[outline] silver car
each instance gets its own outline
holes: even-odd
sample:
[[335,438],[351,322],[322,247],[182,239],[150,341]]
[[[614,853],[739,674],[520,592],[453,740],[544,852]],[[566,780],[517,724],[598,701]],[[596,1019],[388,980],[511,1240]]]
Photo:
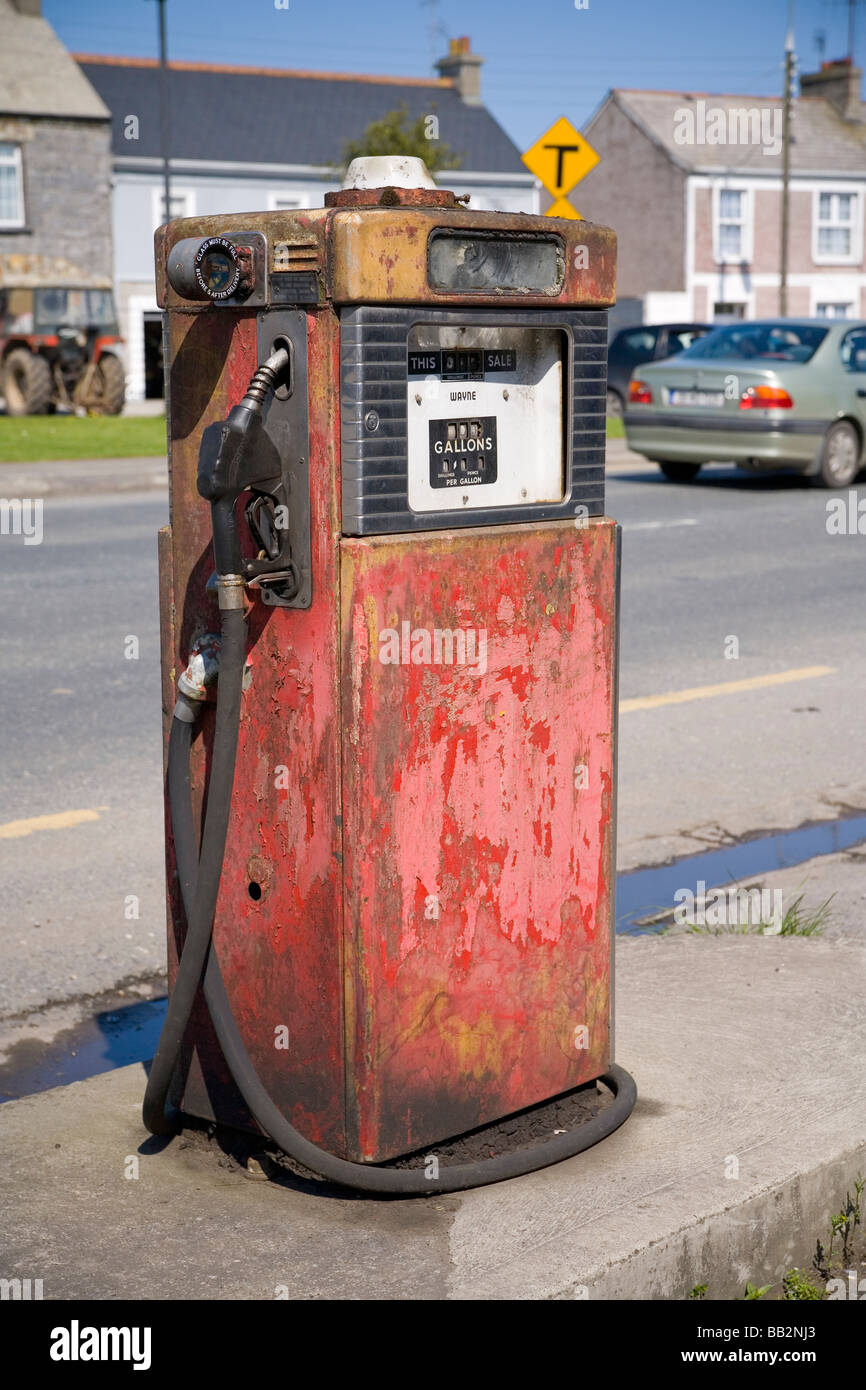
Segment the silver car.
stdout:
[[631,379],[624,423],[629,448],[656,463],[670,480],[691,481],[706,462],[733,461],[756,471],[793,468],[834,489],[852,484],[863,462],[866,433],[866,321],[814,319],[745,320],[717,328],[672,359],[637,368]]

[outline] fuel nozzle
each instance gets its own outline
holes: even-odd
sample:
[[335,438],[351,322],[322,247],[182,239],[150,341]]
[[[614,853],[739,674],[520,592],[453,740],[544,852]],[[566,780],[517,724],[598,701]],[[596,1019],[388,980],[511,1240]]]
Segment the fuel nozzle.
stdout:
[[200,495],[211,503],[214,553],[221,607],[243,605],[242,584],[259,578],[268,569],[276,575],[280,568],[290,575],[291,557],[282,553],[263,562],[242,560],[236,514],[237,502],[242,493],[254,489],[260,494],[273,495],[280,486],[282,474],[279,452],[263,426],[263,406],[271,394],[290,380],[291,358],[287,348],[280,348],[258,367],[242,400],[232,408],[226,420],[208,427],[203,433],[199,458],[197,484]]

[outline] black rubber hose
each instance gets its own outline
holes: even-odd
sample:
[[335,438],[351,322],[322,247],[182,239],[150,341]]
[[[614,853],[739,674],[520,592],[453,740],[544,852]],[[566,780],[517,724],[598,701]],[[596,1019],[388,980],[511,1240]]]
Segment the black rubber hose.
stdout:
[[[209,911],[203,991],[220,1047],[241,1096],[261,1129],[289,1156],[309,1170],[343,1186],[376,1194],[426,1195],[464,1190],[520,1176],[577,1155],[615,1131],[630,1114],[636,1099],[636,1086],[630,1075],[615,1064],[600,1080],[614,1092],[615,1100],[603,1113],[573,1130],[528,1149],[474,1163],[440,1166],[436,1177],[429,1176],[431,1165],[408,1169],[361,1164],[341,1159],[312,1143],[296,1130],[274,1104],[253,1066],[235,1022],[214,949],[207,952],[221,869],[212,856],[196,870],[196,846],[189,777],[189,732],[171,730],[168,777],[172,829],[178,872],[190,927],[187,943],[204,920],[200,901],[202,884]],[[214,755],[216,769],[217,738],[229,735],[228,721],[219,717],[226,690],[239,689],[240,681],[226,662],[238,662],[242,681],[244,655],[222,645]],[[171,1039],[182,1038],[185,1024],[178,1006]],[[233,719],[232,746],[236,748],[239,701],[232,703]],[[215,791],[212,775],[208,799],[208,820]],[[185,944],[177,978],[185,965],[188,948]],[[162,1102],[157,1118],[168,1124]],[[215,874],[216,883],[205,882],[205,874]],[[200,977],[201,967],[198,954],[193,958]],[[192,1003],[184,998],[187,1019]],[[177,996],[177,980],[171,1006]],[[151,1126],[146,1108],[145,1123]]]
[[[187,929],[164,1024],[150,1072],[143,1103],[143,1122],[152,1133],[163,1135],[173,1133],[177,1127],[177,1116],[166,1111],[172,1076],[207,959],[223,863],[234,776],[246,651],[246,621],[243,609],[227,609],[221,611],[221,639],[220,676],[206,814],[198,869],[193,878],[196,889],[187,905]],[[169,742],[169,789],[178,805],[180,834],[187,837],[194,828],[189,795],[189,737],[175,727],[183,722],[175,716]],[[185,775],[177,769],[180,753],[186,766]],[[191,872],[188,864],[181,876],[181,888]],[[181,823],[188,816],[188,827]]]

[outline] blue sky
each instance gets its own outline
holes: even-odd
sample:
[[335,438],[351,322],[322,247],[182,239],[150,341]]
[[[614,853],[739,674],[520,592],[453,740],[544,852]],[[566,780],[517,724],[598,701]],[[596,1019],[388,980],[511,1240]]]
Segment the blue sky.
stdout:
[[[466,33],[485,60],[482,77],[484,101],[521,149],[528,147],[561,114],[581,126],[611,86],[770,95],[781,91],[781,64],[789,0],[589,0],[588,10],[575,10],[574,0],[346,0],[289,0],[289,10],[277,9],[274,0],[167,0],[169,56],[179,59],[318,70],[424,76],[432,71],[432,60],[444,52],[448,38]],[[157,50],[156,0],[42,0],[45,16],[71,51],[155,57]],[[817,32],[825,32],[827,58],[843,55],[847,47],[847,5],[839,0],[795,0],[795,36],[800,67],[809,71],[818,65]],[[866,5],[858,6],[857,58],[866,57]]]

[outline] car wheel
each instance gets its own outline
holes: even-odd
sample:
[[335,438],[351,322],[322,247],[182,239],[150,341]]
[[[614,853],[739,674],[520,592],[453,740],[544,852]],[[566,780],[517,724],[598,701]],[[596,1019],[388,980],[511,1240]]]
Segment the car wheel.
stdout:
[[656,460],[660,469],[666,478],[675,482],[692,482],[700,472],[701,464],[690,463],[679,461],[672,461]]
[[830,427],[825,436],[820,458],[820,470],[815,481],[827,488],[837,488],[849,486],[859,473],[861,448],[859,435],[853,425],[846,421],[838,421]]
[[615,389],[608,388],[606,394],[606,413],[612,416],[621,417],[624,412],[624,408],[623,399]]

